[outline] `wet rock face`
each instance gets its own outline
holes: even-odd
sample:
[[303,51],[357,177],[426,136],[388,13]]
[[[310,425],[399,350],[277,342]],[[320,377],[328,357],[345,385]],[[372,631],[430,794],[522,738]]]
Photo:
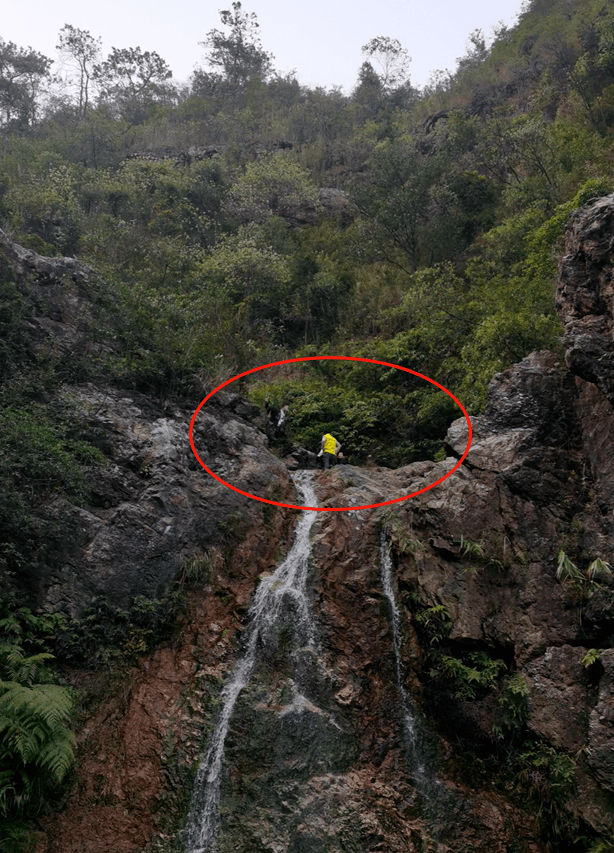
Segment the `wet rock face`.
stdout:
[[[36,569],[35,585],[40,606],[79,615],[94,596],[102,595],[118,606],[126,607],[137,594],[149,598],[160,596],[193,554],[207,558],[252,536],[256,557],[269,549],[265,538],[271,531],[275,509],[251,500],[221,485],[204,471],[192,453],[188,435],[191,412],[175,407],[163,410],[146,397],[109,388],[78,386],[64,390],[64,399],[91,432],[106,456],[107,462],[90,474],[91,506],[81,509],[61,500],[47,508],[47,515],[57,521],[56,529],[73,531],[66,541],[50,541],[45,558]],[[246,415],[253,415],[249,405],[230,395],[223,406],[210,406],[200,413],[193,434],[202,461],[222,478],[246,492],[279,500],[294,494],[285,466],[268,452],[265,435],[233,412],[237,407]]]
[[543,655],[528,663],[525,669],[529,690],[528,719],[531,730],[545,737],[554,745],[562,748],[571,754],[583,748],[586,741],[586,709],[588,702],[588,676],[582,662],[586,649],[564,645],[547,649]]

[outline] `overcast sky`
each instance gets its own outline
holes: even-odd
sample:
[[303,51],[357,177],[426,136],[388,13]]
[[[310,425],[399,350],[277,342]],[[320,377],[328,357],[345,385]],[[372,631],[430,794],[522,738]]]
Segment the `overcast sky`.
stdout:
[[[355,85],[358,70],[362,62],[361,47],[372,38],[382,35],[397,38],[412,56],[410,75],[413,85],[422,86],[435,69],[454,70],[456,57],[464,55],[469,34],[480,27],[488,37],[499,21],[512,25],[522,5],[521,0],[351,0],[243,0],[244,11],[257,13],[263,48],[275,56],[274,67],[281,72],[295,70],[301,83],[311,86],[342,86],[348,94]],[[198,44],[211,29],[220,27],[219,10],[230,8],[229,0],[97,0],[4,0],[0,25],[0,37],[21,47],[31,47],[55,60],[59,30],[67,23],[102,39],[103,49],[134,47],[157,52],[169,63],[175,80],[186,81],[196,65],[204,64],[204,51]]]

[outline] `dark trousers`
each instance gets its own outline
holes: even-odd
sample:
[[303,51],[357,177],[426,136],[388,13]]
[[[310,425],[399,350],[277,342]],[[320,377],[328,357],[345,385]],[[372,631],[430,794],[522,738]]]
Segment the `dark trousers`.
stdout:
[[323,462],[324,470],[328,470],[330,465],[335,463],[335,455],[324,451],[323,456]]

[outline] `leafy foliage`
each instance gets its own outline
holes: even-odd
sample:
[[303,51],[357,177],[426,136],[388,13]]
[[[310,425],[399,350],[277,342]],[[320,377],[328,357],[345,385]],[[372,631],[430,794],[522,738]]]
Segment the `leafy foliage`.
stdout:
[[6,817],[9,813],[22,812],[38,802],[50,785],[57,785],[63,781],[71,767],[74,759],[74,737],[70,728],[73,705],[73,697],[68,689],[49,682],[50,675],[44,664],[54,656],[43,652],[26,657],[21,646],[3,643],[0,647],[0,812]]
[[424,546],[417,537],[414,536],[410,527],[399,517],[399,513],[397,509],[388,509],[382,517],[382,526],[392,546],[399,555],[412,555],[415,557],[424,550]]
[[484,541],[482,540],[479,542],[473,541],[467,538],[462,533],[458,542],[461,554],[466,557],[473,557],[480,558],[484,557]]
[[[159,599],[150,599],[137,595],[128,608],[122,608],[112,604],[105,597],[95,597],[79,619],[66,620],[56,635],[54,647],[62,659],[74,665],[94,667],[109,664],[114,661],[138,657],[172,635],[176,629],[178,618],[185,608],[185,592],[179,585],[169,590]],[[205,577],[206,564],[196,562],[186,567],[185,583],[193,583]]]
[[451,618],[449,610],[445,604],[439,604],[418,610],[414,615],[414,620],[427,637],[430,644],[435,645],[442,642],[449,634],[451,627]]
[[215,29],[208,33],[206,41],[201,44],[209,50],[208,61],[213,67],[223,70],[225,77],[231,85],[245,85],[251,81],[265,78],[270,73],[272,56],[262,49],[258,33],[259,25],[255,14],[243,11],[241,2],[234,1],[231,9],[220,12],[221,23],[229,30],[225,33]]
[[572,562],[565,552],[561,549],[558,554],[556,575],[558,580],[573,587],[576,592],[580,593],[590,586],[598,586],[598,578],[607,578],[611,577],[612,572],[610,564],[598,557],[590,563],[585,572],[583,572]]
[[461,658],[443,654],[439,659],[437,669],[434,674],[442,674],[453,681],[457,697],[468,699],[474,699],[479,691],[487,690],[496,686],[501,675],[507,668],[505,663],[501,660],[494,659],[486,653],[481,651],[472,651],[467,653]]
[[526,797],[527,792],[541,824],[545,836],[552,840],[566,836],[574,828],[574,819],[565,804],[576,789],[576,766],[572,758],[554,747],[538,741],[526,741],[520,752],[517,761],[517,781]]
[[522,673],[516,672],[505,679],[499,698],[499,705],[502,711],[502,721],[503,731],[494,733],[502,736],[505,731],[514,732],[522,730],[526,723],[528,716],[528,685]]
[[598,662],[604,649],[598,649],[592,648],[588,649],[582,659],[582,663],[585,668],[587,668]]

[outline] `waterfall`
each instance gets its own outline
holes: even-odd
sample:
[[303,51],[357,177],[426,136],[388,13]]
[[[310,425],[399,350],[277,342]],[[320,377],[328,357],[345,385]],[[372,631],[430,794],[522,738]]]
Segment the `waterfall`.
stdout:
[[416,784],[417,789],[422,793],[426,793],[427,783],[427,778],[415,705],[405,687],[404,680],[404,670],[401,652],[401,617],[396,601],[393,583],[393,565],[384,531],[382,529],[380,549],[380,563],[382,587],[389,604],[394,646],[396,680],[401,702],[402,721],[410,771]]
[[[293,544],[286,558],[272,575],[262,580],[257,589],[249,610],[246,648],[221,696],[222,710],[197,772],[185,832],[185,853],[204,853],[213,849],[219,828],[219,812],[221,773],[226,739],[236,702],[249,681],[261,649],[273,635],[276,627],[284,613],[291,612],[295,652],[302,648],[313,649],[315,645],[315,627],[306,588],[309,565],[310,546],[310,531],[317,514],[314,510],[304,512],[298,523]],[[313,472],[303,471],[292,475],[305,506],[315,506],[317,501],[313,486]]]

